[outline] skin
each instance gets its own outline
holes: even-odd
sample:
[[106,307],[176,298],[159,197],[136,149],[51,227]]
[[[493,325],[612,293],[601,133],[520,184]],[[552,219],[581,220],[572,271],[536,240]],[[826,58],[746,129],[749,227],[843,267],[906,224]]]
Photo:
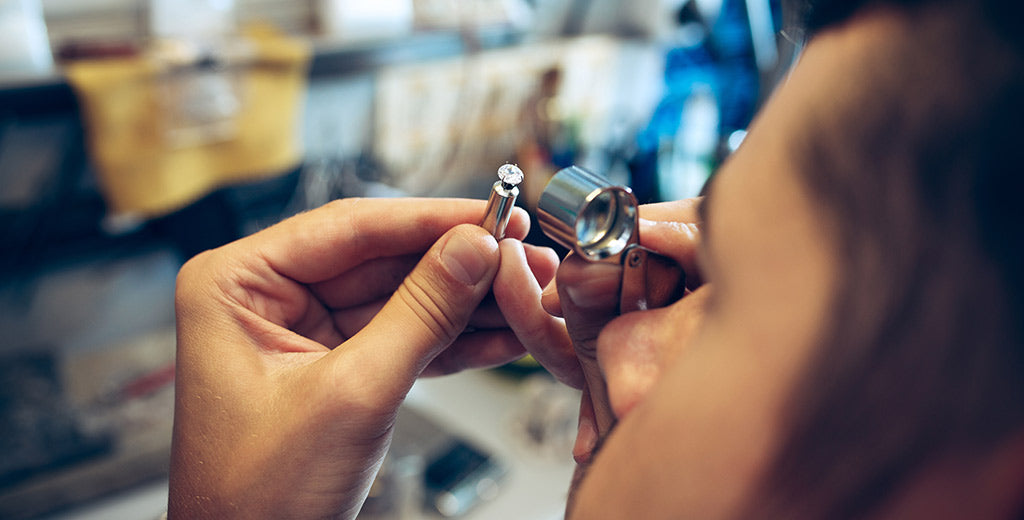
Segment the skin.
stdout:
[[[569,506],[569,519],[667,518],[736,518],[745,514],[786,431],[784,409],[831,317],[830,306],[839,276],[828,214],[816,205],[801,179],[790,136],[800,135],[811,111],[825,111],[859,86],[850,79],[850,64],[867,64],[891,46],[907,45],[916,27],[914,19],[893,9],[874,9],[815,37],[790,75],[763,108],[742,146],[720,170],[697,218],[689,200],[645,209],[648,229],[641,229],[641,243],[670,257],[707,283],[667,308],[614,317],[614,293],[606,290],[619,272],[571,258],[560,264],[555,285],[545,290],[543,306],[553,315],[563,317],[586,385],[575,452],[579,465]],[[1021,434],[1006,442],[966,456],[939,457],[915,475],[876,513],[879,518],[1014,518],[1021,509],[1024,468]]]
[[[641,230],[642,243],[675,259],[692,274],[696,256],[698,273],[707,283],[678,302],[662,309],[614,317],[614,293],[606,292],[604,279],[614,279],[615,270],[573,259],[562,262],[557,275],[557,298],[549,289],[545,308],[565,318],[589,390],[581,411],[581,426],[575,452],[582,480],[570,508],[572,518],[727,518],[738,514],[779,441],[783,405],[818,338],[837,279],[828,226],[798,178],[786,137],[802,126],[807,107],[831,92],[823,88],[841,73],[845,57],[865,50],[860,40],[875,27],[860,25],[815,39],[790,77],[765,107],[740,150],[722,167],[705,202],[707,219],[696,234],[692,203],[678,203],[647,209],[646,217],[664,221],[659,232]],[[600,440],[602,447],[596,457],[590,452]]]
[[[389,445],[397,408],[417,377],[501,364],[522,355],[524,350],[491,300],[485,300],[501,262],[496,241],[475,224],[484,211],[484,201],[347,199],[292,218],[265,231],[191,259],[179,273],[176,299],[178,342],[175,419],[171,462],[169,516],[175,518],[354,518]],[[551,251],[527,248],[516,269],[534,284],[548,283],[558,262]],[[524,237],[529,223],[525,212],[516,211],[507,231],[514,238]]]
[[[180,273],[177,298],[179,343],[176,411],[171,470],[170,515],[191,518],[266,517],[353,517],[358,510],[388,446],[396,409],[417,376],[501,363],[522,354],[524,346],[565,383],[586,388],[575,455],[584,470],[594,463],[576,497],[573,518],[723,517],[734,511],[776,441],[778,407],[813,342],[833,280],[826,232],[792,172],[792,160],[783,154],[786,129],[799,123],[800,98],[815,95],[815,75],[829,70],[828,54],[809,48],[805,59],[716,181],[703,241],[693,200],[642,208],[644,245],[671,257],[708,283],[669,308],[614,317],[616,269],[569,259],[558,267],[557,296],[548,285],[558,261],[549,252],[522,245],[527,219],[517,212],[500,245],[474,225],[484,210],[482,201],[340,201],[191,260]],[[491,289],[498,307],[480,305]],[[592,459],[593,445],[606,436],[603,450]],[[488,331],[464,333],[467,326]]]
[[[569,258],[559,264],[550,251],[521,244],[529,219],[515,212],[505,241],[496,242],[475,224],[484,210],[484,201],[428,200],[347,200],[333,203],[191,260],[178,277],[178,365],[169,511],[172,518],[354,518],[388,446],[396,410],[416,378],[502,363],[529,351],[564,383],[585,389],[575,454],[579,467],[570,505],[570,518],[728,518],[740,515],[785,432],[782,410],[827,323],[838,274],[828,220],[801,183],[788,139],[806,123],[807,110],[826,109],[852,87],[847,67],[898,43],[914,26],[878,10],[814,38],[791,75],[765,106],[741,147],[718,174],[700,215],[695,200],[642,207],[642,244],[676,260],[701,287],[667,308],[616,316],[618,268]],[[1019,509],[1024,481],[1024,434],[984,457],[936,461],[881,513],[881,517],[1008,517]]]

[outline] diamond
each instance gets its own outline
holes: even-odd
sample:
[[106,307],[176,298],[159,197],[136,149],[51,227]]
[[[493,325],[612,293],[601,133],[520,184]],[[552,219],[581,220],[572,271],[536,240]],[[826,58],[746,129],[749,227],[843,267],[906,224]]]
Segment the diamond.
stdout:
[[504,164],[499,168],[497,173],[499,178],[503,183],[515,186],[521,183],[524,179],[524,173],[518,166],[511,164]]

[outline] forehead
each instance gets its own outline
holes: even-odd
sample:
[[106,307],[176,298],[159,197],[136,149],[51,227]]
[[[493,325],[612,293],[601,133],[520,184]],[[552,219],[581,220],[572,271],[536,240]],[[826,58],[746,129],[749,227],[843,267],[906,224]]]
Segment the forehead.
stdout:
[[[775,212],[790,213],[787,206],[804,201],[805,209],[824,216],[823,208],[817,207],[814,194],[808,192],[807,178],[827,175],[821,171],[806,171],[808,161],[801,154],[808,153],[810,141],[816,141],[814,148],[839,151],[844,144],[841,130],[845,125],[836,119],[854,117],[869,106],[851,110],[846,106],[866,98],[863,78],[874,73],[872,63],[883,52],[903,43],[898,16],[886,10],[875,10],[858,16],[848,29],[827,31],[819,35],[808,45],[790,74],[781,83],[754,121],[742,146],[721,168],[711,186],[712,200],[707,206],[717,206],[715,199],[730,198],[737,195],[758,206],[766,225],[771,224]],[[733,211],[724,211],[717,220],[730,219]],[[821,121],[829,121],[828,129],[822,128]],[[780,200],[791,195],[796,196],[795,200]]]

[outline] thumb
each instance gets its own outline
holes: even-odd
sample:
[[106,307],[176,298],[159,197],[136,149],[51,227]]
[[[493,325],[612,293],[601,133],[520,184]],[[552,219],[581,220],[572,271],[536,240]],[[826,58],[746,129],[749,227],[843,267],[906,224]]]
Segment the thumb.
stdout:
[[387,376],[377,378],[378,382],[396,391],[406,389],[433,358],[456,339],[466,326],[471,315],[489,291],[499,266],[498,244],[494,238],[478,226],[462,225],[454,228],[441,237],[424,256],[377,315],[357,334],[335,351],[348,357],[354,355],[358,360],[348,359],[346,363],[356,362],[355,366],[378,371]]

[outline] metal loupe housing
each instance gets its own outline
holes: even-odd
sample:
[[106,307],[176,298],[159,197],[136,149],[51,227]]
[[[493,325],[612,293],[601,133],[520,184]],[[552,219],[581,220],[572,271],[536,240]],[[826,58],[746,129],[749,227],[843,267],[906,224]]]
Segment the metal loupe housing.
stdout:
[[685,293],[685,273],[674,261],[639,245],[639,220],[637,199],[629,188],[612,184],[604,178],[578,166],[571,166],[557,172],[551,179],[541,196],[538,205],[538,218],[542,231],[549,237],[587,260],[615,262],[624,266],[619,292],[620,309],[621,313],[660,307],[678,300]]
[[551,179],[541,196],[538,205],[538,219],[543,232],[557,242],[591,261],[598,261],[614,257],[618,259],[630,244],[638,243],[637,229],[638,223],[637,201],[629,187],[613,185],[598,175],[577,166],[571,166],[557,172]]

